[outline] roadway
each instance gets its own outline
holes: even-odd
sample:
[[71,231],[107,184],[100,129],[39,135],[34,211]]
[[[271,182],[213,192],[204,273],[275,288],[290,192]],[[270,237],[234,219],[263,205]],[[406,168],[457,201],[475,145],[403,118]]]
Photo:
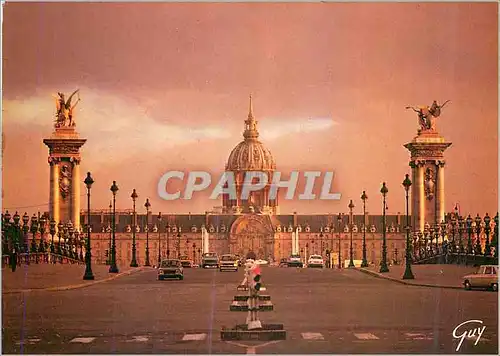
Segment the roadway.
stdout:
[[476,346],[475,339],[463,341],[458,353],[496,354],[498,349],[498,293],[483,291],[473,291],[407,286],[377,278],[352,270],[329,270],[264,267],[262,272],[263,282],[274,305],[274,311],[258,313],[264,323],[283,323],[287,332],[287,340],[269,344],[245,341],[230,343],[219,340],[222,326],[231,327],[245,322],[246,312],[229,312],[229,306],[243,277],[242,269],[237,273],[198,269],[185,269],[185,279],[181,281],[157,281],[155,269],[148,269],[107,282],[80,289],[53,292],[47,291],[3,295],[3,353],[181,353],[188,354],[233,353],[273,353],[278,354],[349,353],[455,353],[459,341],[453,338],[452,331],[458,324],[471,319],[481,320],[486,328]]

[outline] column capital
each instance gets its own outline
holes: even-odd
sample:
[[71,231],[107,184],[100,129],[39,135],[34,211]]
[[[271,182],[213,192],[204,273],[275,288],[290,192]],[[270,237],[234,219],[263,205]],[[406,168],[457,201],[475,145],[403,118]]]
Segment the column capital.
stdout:
[[425,160],[412,160],[414,161],[410,161],[409,166],[412,168],[416,168],[424,166],[426,162]]
[[81,161],[81,158],[79,157],[70,157],[70,162],[74,164],[72,165],[79,165]]
[[445,165],[445,160],[436,160],[435,163],[435,165],[439,167],[440,168],[444,167]]
[[60,157],[56,157],[50,156],[48,158],[48,162],[50,166],[55,165],[60,163],[61,162],[61,158]]

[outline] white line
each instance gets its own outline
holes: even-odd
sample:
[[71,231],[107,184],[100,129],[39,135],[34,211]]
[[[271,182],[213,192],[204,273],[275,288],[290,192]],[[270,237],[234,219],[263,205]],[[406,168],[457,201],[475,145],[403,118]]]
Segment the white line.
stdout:
[[380,339],[376,336],[370,333],[355,333],[356,338],[360,339],[361,340],[377,340]]
[[205,340],[207,334],[203,333],[201,334],[185,334],[183,338],[182,337],[182,341],[200,341]]
[[78,337],[71,340],[70,343],[86,343],[84,344],[91,343],[94,339],[95,341],[95,337]]
[[320,333],[312,333],[307,332],[309,333],[303,333],[301,334],[303,339],[308,340],[324,340],[324,338],[322,334]]
[[127,340],[127,342],[146,342],[150,339],[146,336],[133,336],[133,339],[131,340]]

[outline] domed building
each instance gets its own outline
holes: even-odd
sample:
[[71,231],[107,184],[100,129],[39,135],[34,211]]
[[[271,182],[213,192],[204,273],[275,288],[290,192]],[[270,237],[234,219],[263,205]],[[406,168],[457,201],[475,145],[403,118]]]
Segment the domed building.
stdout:
[[[277,199],[270,199],[269,194],[272,178],[276,165],[273,157],[270,151],[258,140],[259,134],[257,126],[257,120],[253,117],[252,98],[250,95],[250,101],[248,117],[245,121],[245,126],[243,134],[244,139],[234,148],[230,154],[225,168],[226,172],[233,172],[235,179],[236,199],[232,199],[228,194],[224,194],[222,203],[224,213],[255,213],[276,214],[276,209],[278,204]],[[247,172],[255,172],[257,171],[262,172],[267,175],[267,184],[262,190],[250,192],[248,199],[241,199],[241,193]],[[255,176],[253,183],[257,183],[257,179]]]

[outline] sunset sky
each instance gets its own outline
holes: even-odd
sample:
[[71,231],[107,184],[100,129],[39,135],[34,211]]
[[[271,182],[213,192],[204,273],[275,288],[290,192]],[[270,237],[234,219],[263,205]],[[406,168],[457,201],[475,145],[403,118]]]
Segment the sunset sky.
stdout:
[[450,211],[458,201],[462,213],[496,214],[498,203],[498,17],[497,3],[338,3],[268,4],[148,3],[4,3],[3,36],[3,127],[6,143],[3,158],[3,208],[22,213],[48,210],[49,186],[48,148],[41,141],[52,134],[55,105],[52,96],[59,91],[69,93],[79,87],[81,100],[76,110],[77,130],[87,141],[82,150],[81,176],[90,170],[94,178],[92,208],[108,208],[112,181],[118,181],[117,209],[132,208],[131,189],[138,189],[140,211],[148,196],[154,212],[202,213],[221,202],[206,199],[210,191],[190,201],[165,202],[157,196],[158,178],[168,170],[208,170],[218,174],[223,170],[231,150],[242,140],[243,122],[248,114],[248,95],[253,94],[254,115],[259,122],[260,140],[271,150],[279,170],[335,170],[334,189],[342,194],[341,201],[281,201],[281,211],[304,213],[348,212],[349,198],[354,200],[356,214],[362,212],[361,192],[368,192],[367,210],[374,215],[382,212],[381,182],[387,181],[389,213],[405,212],[403,178],[409,171],[409,152],[402,146],[413,139],[419,126],[416,114],[404,107],[451,100],[437,120],[437,129],[453,145],[445,152],[446,211]]

